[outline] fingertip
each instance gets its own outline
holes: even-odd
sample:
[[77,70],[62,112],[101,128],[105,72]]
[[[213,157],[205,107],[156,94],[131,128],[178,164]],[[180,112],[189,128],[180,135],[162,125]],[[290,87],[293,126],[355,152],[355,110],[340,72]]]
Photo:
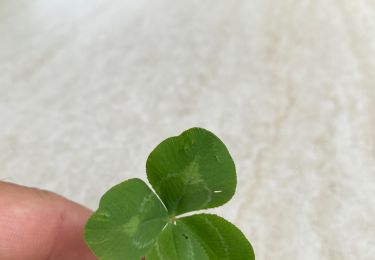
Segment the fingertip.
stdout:
[[21,186],[8,183],[0,182],[0,220],[0,259],[96,259],[88,248],[83,239],[83,232],[84,226],[88,218],[92,214],[90,210],[80,205],[53,193],[45,191]]

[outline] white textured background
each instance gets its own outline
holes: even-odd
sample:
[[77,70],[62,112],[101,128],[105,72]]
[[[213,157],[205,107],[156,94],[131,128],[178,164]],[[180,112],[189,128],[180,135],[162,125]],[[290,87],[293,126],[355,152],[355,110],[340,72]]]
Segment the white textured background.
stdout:
[[237,193],[230,203],[215,211],[237,224],[252,242],[258,259],[320,260],[375,260],[375,2],[360,0],[253,0],[147,1],[143,0],[113,1],[43,0],[27,1],[0,0],[0,179],[52,190],[95,209],[100,197],[109,187],[129,177],[145,177],[145,162],[149,153],[160,141],[193,126],[201,126],[212,130],[226,143],[237,165],[239,183]]

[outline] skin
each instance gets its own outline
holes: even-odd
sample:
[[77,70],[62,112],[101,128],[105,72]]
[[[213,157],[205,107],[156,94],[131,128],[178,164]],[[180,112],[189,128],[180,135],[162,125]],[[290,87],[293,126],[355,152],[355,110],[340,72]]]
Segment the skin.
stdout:
[[83,239],[83,231],[86,221],[92,213],[90,210],[80,205],[51,192],[26,187],[4,182],[0,182],[0,259],[7,260],[19,260],[23,259],[34,260],[92,260],[97,258],[90,251]]

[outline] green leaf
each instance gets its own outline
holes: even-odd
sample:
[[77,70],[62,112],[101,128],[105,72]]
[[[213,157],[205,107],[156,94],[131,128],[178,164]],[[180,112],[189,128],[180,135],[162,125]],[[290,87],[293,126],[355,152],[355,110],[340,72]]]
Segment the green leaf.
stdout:
[[169,224],[163,231],[158,240],[155,244],[151,251],[146,255],[146,260],[209,260],[207,253],[205,251],[197,239],[190,234],[190,231],[179,225]]
[[254,260],[255,258],[253,250],[249,242],[238,228],[224,219],[215,215],[207,214],[200,214],[182,218],[177,220],[175,225],[169,224],[162,232],[154,246],[145,258],[149,260],[232,260],[236,259],[241,260]]
[[202,128],[191,128],[180,135],[166,139],[162,142],[152,151],[147,160],[146,166],[147,176],[149,181],[167,208],[170,216],[175,216],[184,213],[197,210],[216,207],[224,204],[233,196],[236,186],[236,176],[234,163],[226,147],[220,139],[212,133]]
[[99,208],[89,219],[85,227],[85,239],[87,243],[93,251],[100,259],[113,260],[120,260],[124,259],[135,260],[139,260],[151,249],[162,230],[168,222],[167,211],[154,192],[140,179],[130,179],[119,184],[111,188],[102,198],[100,202]]
[[155,245],[146,256],[146,260],[237,260],[254,260],[255,256],[251,245],[246,238],[238,228],[224,219],[215,215],[209,214],[200,214],[182,218],[177,220],[175,225],[169,224],[163,231]]
[[185,229],[190,231],[190,234],[202,245],[210,260],[232,260],[236,259],[240,260],[253,260],[255,258],[252,246],[240,230],[235,225],[218,216],[210,214],[200,214],[182,218],[177,221],[177,226],[184,226]]

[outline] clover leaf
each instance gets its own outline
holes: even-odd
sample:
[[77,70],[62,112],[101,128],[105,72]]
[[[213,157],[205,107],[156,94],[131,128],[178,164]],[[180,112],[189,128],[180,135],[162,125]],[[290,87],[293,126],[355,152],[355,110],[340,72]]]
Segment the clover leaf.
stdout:
[[251,260],[255,259],[254,253],[250,243],[238,228],[221,217],[211,214],[198,214],[180,217],[181,214],[223,205],[233,196],[236,188],[236,175],[234,163],[227,149],[220,139],[212,133],[202,128],[192,128],[185,131],[181,135],[169,138],[160,143],[151,153],[147,159],[146,166],[147,177],[156,193],[151,190],[145,182],[136,178],[127,180],[113,187],[102,196],[99,207],[88,220],[85,227],[85,240],[95,255],[101,260],[178,260]]

